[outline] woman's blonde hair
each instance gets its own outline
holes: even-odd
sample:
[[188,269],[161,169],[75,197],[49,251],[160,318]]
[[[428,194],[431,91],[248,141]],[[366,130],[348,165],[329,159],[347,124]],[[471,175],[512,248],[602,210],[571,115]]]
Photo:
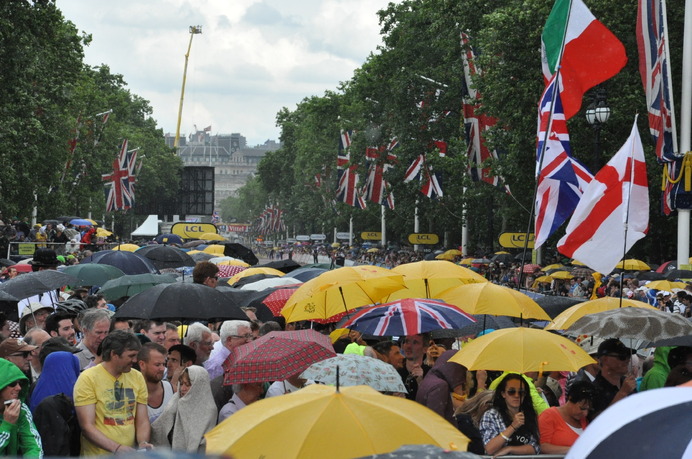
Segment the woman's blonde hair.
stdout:
[[477,393],[472,397],[468,399],[460,406],[456,410],[454,415],[463,414],[469,415],[472,419],[475,426],[477,427],[483,415],[488,409],[492,407],[492,401],[494,394],[494,390],[487,390]]

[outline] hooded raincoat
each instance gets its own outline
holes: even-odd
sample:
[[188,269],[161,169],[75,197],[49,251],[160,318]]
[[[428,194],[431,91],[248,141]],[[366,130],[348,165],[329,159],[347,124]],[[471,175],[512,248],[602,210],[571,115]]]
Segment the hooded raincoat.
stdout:
[[16,381],[20,381],[22,387],[19,398],[22,402],[19,417],[14,425],[2,419],[0,426],[0,456],[7,456],[42,457],[43,453],[40,435],[35,427],[29,407],[24,403],[29,387],[29,381],[19,368],[15,364],[4,359],[0,358],[0,390],[4,389],[10,384]]

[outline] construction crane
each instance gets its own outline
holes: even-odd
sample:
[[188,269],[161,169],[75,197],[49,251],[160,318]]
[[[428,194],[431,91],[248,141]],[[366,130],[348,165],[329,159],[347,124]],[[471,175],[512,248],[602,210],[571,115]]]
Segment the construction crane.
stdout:
[[177,149],[179,145],[180,129],[182,114],[184,95],[186,80],[186,75],[188,64],[189,57],[191,49],[192,41],[195,34],[202,34],[202,26],[198,25],[199,26],[190,26],[189,28],[190,38],[189,43],[185,57],[184,71],[183,76],[181,94],[179,106],[175,139],[174,143],[174,147]]

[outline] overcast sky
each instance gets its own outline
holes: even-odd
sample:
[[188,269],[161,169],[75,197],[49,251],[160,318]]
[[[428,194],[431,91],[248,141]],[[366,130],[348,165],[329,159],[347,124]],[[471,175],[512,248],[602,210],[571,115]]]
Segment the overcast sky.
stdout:
[[239,132],[246,137],[250,146],[262,143],[268,139],[278,140],[280,130],[275,125],[275,115],[284,106],[292,110],[305,97],[324,94],[324,90],[335,90],[340,81],[346,81],[380,43],[377,11],[386,7],[388,0],[95,0],[56,0],[67,21],[72,21],[79,30],[92,34],[93,42],[85,50],[85,62],[90,65],[107,64],[113,73],[122,74],[132,92],[150,101],[158,125],[166,132],[175,133],[185,55],[190,36],[189,25],[201,25],[204,33],[194,36],[188,68],[180,136],[211,125],[213,134]]

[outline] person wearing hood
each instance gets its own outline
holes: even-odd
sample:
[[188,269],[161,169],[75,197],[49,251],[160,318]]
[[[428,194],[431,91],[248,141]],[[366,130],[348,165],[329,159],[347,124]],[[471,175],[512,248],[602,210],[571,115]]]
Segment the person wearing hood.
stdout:
[[451,394],[462,389],[466,379],[466,368],[459,364],[452,362],[448,360],[458,351],[454,350],[449,350],[441,354],[437,359],[434,365],[424,378],[418,389],[416,397],[416,401],[431,409],[455,425],[454,418],[454,408]]
[[657,347],[654,352],[654,363],[651,369],[647,371],[642,380],[639,389],[641,391],[664,387],[667,378],[670,371],[667,359],[672,347],[663,347]]
[[0,358],[0,414],[2,418],[0,425],[0,455],[4,456],[43,457],[41,438],[33,422],[32,416],[28,406],[24,403],[29,387],[29,380],[16,365],[7,360]]

